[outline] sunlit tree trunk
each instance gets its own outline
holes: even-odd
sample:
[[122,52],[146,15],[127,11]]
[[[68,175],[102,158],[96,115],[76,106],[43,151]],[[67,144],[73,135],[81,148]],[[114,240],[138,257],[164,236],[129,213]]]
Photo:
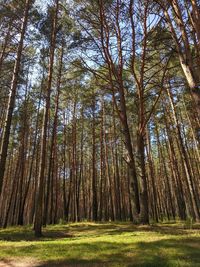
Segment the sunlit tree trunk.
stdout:
[[[61,77],[62,73],[63,61],[63,52],[64,48],[62,45],[60,59],[59,63],[59,67],[57,81],[57,90],[55,100],[55,108],[53,122],[53,127],[51,141],[50,148],[49,163],[47,175],[47,185],[45,197],[46,201],[45,201],[43,222],[45,226],[46,225],[49,206],[49,201],[50,183],[53,188],[53,183],[50,182],[53,180],[52,170],[53,168],[53,162],[55,161],[54,156],[55,156],[56,144],[57,133],[58,115],[59,103],[60,95]],[[52,218],[50,216],[50,222]]]
[[1,194],[6,163],[10,135],[11,123],[12,123],[13,111],[15,106],[15,102],[18,83],[19,73],[20,73],[21,61],[22,54],[24,41],[27,25],[30,6],[31,0],[27,0],[25,4],[25,9],[22,24],[20,33],[20,37],[17,50],[17,54],[14,67],[12,81],[11,85],[9,98],[8,102],[6,118],[4,130],[2,140],[2,144],[0,150],[0,194]]
[[56,40],[57,22],[58,16],[59,0],[56,0],[55,3],[54,12],[54,16],[52,28],[51,42],[50,53],[49,67],[48,74],[48,80],[46,92],[46,101],[44,111],[41,142],[41,153],[40,164],[39,181],[37,197],[36,204],[35,219],[34,224],[35,236],[40,237],[42,234],[42,229],[43,207],[43,195],[44,191],[45,171],[46,162],[47,136],[47,131],[49,118],[50,100],[51,90],[52,80],[53,68],[54,60],[54,56]]

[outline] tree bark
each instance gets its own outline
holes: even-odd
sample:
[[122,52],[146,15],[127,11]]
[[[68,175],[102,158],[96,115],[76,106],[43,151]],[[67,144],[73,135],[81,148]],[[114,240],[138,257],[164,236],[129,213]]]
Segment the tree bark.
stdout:
[[16,94],[18,82],[19,73],[20,73],[21,60],[23,48],[24,41],[27,25],[28,19],[31,0],[26,0],[24,14],[21,28],[20,37],[19,44],[18,42],[17,54],[14,67],[12,80],[11,85],[9,98],[8,102],[6,118],[4,130],[2,140],[2,144],[0,150],[0,195],[2,191],[2,189],[6,163],[10,135],[10,131],[12,122],[13,112],[15,105]]
[[51,91],[52,79],[53,72],[54,56],[56,40],[57,22],[58,16],[59,0],[55,0],[55,10],[52,28],[51,42],[50,53],[50,57],[48,75],[48,80],[46,92],[46,104],[45,106],[43,120],[41,144],[41,152],[40,165],[39,178],[38,193],[36,203],[35,219],[34,224],[35,236],[37,237],[41,237],[42,235],[42,229],[43,207],[43,200],[44,186],[45,176],[46,156],[47,134],[48,122],[49,118],[50,100]]

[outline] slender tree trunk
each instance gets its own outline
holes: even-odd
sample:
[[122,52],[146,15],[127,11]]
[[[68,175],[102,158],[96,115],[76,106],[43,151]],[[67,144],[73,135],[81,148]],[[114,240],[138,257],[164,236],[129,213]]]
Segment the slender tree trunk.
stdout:
[[95,123],[96,125],[95,119],[95,115],[96,101],[95,94],[93,91],[93,95],[92,112],[93,119],[92,124],[92,194],[93,198],[92,202],[92,207],[93,211],[92,212],[93,216],[93,220],[96,221],[97,221],[98,217],[98,211],[97,194],[97,185],[96,168],[96,138]]
[[[183,45],[182,47],[179,41],[179,38],[176,33],[176,31],[172,22],[172,18],[170,16],[168,11],[164,8],[164,11],[165,16],[169,26],[172,37],[173,38],[178,52],[180,64],[191,92],[192,97],[195,104],[197,113],[200,118],[200,85],[198,79],[198,78],[193,67],[194,63],[192,59],[192,56],[189,42],[184,22],[182,17],[181,10],[177,1],[178,0],[169,0],[170,4],[173,8],[174,14],[173,20],[175,20],[178,28],[179,28],[183,42]],[[195,8],[195,4],[193,0],[193,9]],[[199,14],[195,12],[195,18]],[[165,3],[162,4],[163,8],[165,4]],[[184,46],[184,51],[183,53],[183,48]]]
[[28,15],[30,7],[31,0],[26,0],[24,15],[21,28],[20,37],[17,50],[17,56],[16,58],[14,67],[12,80],[10,92],[7,109],[6,119],[2,140],[2,144],[0,150],[0,193],[1,195],[6,163],[7,155],[9,142],[10,132],[13,114],[13,112],[15,105],[15,101],[18,82],[19,72],[20,74],[21,59],[23,48],[24,41],[27,25],[28,19]]
[[52,187],[53,187],[53,183],[51,184],[51,178],[54,176],[51,176],[52,172],[52,167],[54,159],[54,153],[56,146],[57,129],[58,119],[58,113],[59,105],[60,93],[61,79],[63,63],[63,56],[64,48],[62,44],[61,53],[59,67],[57,85],[57,92],[55,100],[55,107],[53,124],[53,128],[51,140],[50,149],[49,163],[47,177],[47,186],[45,198],[46,199],[44,207],[44,214],[43,221],[44,225],[46,225],[49,206],[49,201],[50,183]]
[[147,154],[149,166],[150,176],[151,180],[150,184],[152,185],[153,201],[152,207],[154,212],[153,211],[155,221],[158,222],[159,218],[158,217],[158,210],[157,197],[156,180],[156,176],[154,168],[153,158],[152,153],[151,142],[150,138],[149,129],[147,129]]
[[42,229],[43,207],[43,197],[45,176],[46,156],[47,134],[47,130],[49,117],[50,101],[51,88],[52,80],[53,69],[54,59],[55,45],[56,41],[57,21],[59,4],[59,0],[55,0],[55,7],[53,23],[51,40],[50,55],[49,67],[48,76],[48,81],[46,93],[47,93],[46,98],[46,105],[44,111],[43,124],[42,128],[41,149],[40,170],[39,175],[39,180],[38,193],[36,202],[36,206],[35,219],[34,224],[35,236],[38,237],[42,236]]
[[186,174],[187,179],[187,183],[191,198],[193,209],[195,214],[196,220],[198,220],[200,219],[200,215],[199,208],[200,204],[198,199],[195,193],[195,191],[192,174],[191,171],[189,164],[188,158],[183,142],[181,134],[181,132],[174,104],[173,100],[172,95],[169,88],[167,88],[167,91],[169,98],[173,114],[174,121],[176,126],[176,129],[178,137],[181,155],[183,162]]

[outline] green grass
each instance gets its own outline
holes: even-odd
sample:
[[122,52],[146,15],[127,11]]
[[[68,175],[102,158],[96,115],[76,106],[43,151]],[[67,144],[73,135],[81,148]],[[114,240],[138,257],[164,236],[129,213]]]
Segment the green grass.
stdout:
[[118,266],[136,266],[161,267],[170,266],[168,267],[178,266],[182,267],[187,266],[200,266],[200,225],[194,225],[193,229],[185,229],[184,225],[180,223],[174,224],[160,224],[149,226],[134,226],[129,223],[101,223],[97,224],[91,223],[79,223],[75,224],[48,226],[44,231],[44,237],[40,239],[35,239],[32,231],[31,226],[23,227],[13,227],[6,229],[0,229],[0,260],[8,261],[10,258],[15,261],[19,260],[21,261],[29,259],[37,261],[37,266]]

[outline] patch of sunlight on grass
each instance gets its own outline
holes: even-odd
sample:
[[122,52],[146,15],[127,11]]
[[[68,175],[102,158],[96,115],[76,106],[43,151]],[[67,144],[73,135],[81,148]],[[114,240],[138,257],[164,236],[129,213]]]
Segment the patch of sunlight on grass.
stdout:
[[191,230],[185,229],[183,223],[172,224],[168,223],[149,226],[135,226],[130,223],[95,223],[85,222],[83,223],[72,223],[64,225],[47,226],[44,230],[44,237],[37,239],[34,237],[31,226],[21,227],[11,227],[7,229],[0,229],[0,259],[18,258],[22,259],[28,257],[39,260],[43,263],[37,266],[74,266],[156,266],[182,266],[200,266],[200,234],[198,225]]

